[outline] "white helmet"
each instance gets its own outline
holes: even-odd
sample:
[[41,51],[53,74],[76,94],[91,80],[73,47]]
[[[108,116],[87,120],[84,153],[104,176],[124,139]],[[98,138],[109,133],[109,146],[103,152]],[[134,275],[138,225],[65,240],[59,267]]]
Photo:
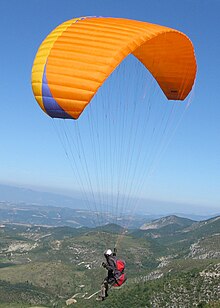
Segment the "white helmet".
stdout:
[[108,256],[112,255],[112,250],[111,249],[107,249],[104,253],[104,255]]

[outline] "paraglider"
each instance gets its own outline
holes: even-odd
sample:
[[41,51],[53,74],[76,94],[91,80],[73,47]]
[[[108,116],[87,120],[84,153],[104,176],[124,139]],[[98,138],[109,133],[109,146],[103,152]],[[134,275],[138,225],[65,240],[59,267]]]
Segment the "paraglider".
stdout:
[[120,287],[126,280],[126,276],[124,271],[125,269],[125,263],[123,260],[117,259],[116,254],[117,251],[115,247],[113,253],[111,249],[107,249],[104,253],[104,257],[105,255],[106,262],[103,262],[102,265],[105,269],[107,269],[108,273],[107,277],[104,280],[101,286],[100,294],[97,298],[96,300],[99,301],[103,301],[107,296],[108,298],[108,294],[109,284],[111,288],[112,286],[116,287]]
[[[42,110],[52,118],[77,120],[75,129],[76,135],[69,138],[65,127],[59,135],[66,154],[70,158],[75,177],[81,184],[83,196],[87,199],[89,210],[94,203],[94,211],[97,217],[97,225],[103,225],[115,219],[115,223],[119,223],[125,219],[125,213],[130,208],[134,210],[135,199],[144,180],[146,173],[154,164],[154,160],[161,155],[163,148],[168,142],[162,143],[168,134],[169,123],[174,113],[176,101],[182,101],[186,99],[192,89],[196,75],[196,62],[193,45],[188,37],[179,31],[166,27],[150,23],[120,18],[90,17],[80,17],[65,22],[52,31],[42,43],[36,55],[32,70],[32,88],[36,99]],[[124,62],[129,55],[133,55],[144,67],[144,72],[150,72],[167,101],[175,101],[167,114],[168,107],[162,104],[163,113],[160,120],[150,119],[154,106],[150,93],[148,99],[145,92],[137,96],[140,80],[135,84],[136,76],[140,70],[139,68],[123,75],[123,83],[127,76],[133,78],[128,90],[124,91],[118,81],[114,83],[117,89],[110,89],[103,97],[99,98],[101,105],[100,110],[95,104],[95,99],[105,86],[112,75]],[[126,280],[123,272],[119,273],[115,262],[115,269],[110,268],[108,260],[115,257],[112,252],[108,249],[105,255],[108,261],[102,265],[109,271],[116,272],[118,276],[112,276],[113,281],[105,280],[102,287],[101,300],[107,296],[108,284],[115,286]],[[85,117],[80,125],[77,124],[85,112],[90,107],[91,116]],[[143,149],[146,144],[147,151],[153,150],[147,154]],[[105,209],[98,208],[97,203],[102,206],[106,205]],[[106,248],[111,245],[107,237]],[[145,163],[149,163],[149,169],[145,168]],[[71,148],[68,155],[67,147]],[[155,114],[161,113],[155,109]],[[150,143],[155,139],[155,145]],[[128,95],[131,87],[132,94]],[[88,131],[83,133],[86,126]],[[85,178],[81,175],[84,171]]]

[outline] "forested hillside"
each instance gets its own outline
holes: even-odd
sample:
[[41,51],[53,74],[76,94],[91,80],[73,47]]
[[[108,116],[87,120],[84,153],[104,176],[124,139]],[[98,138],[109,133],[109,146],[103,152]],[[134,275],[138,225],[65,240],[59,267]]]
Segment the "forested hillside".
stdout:
[[90,229],[86,228],[54,227],[27,226],[11,224],[2,225],[0,229],[0,307],[32,307],[36,306],[53,307],[65,307],[67,300],[72,298],[72,307],[97,307],[95,296],[87,300],[90,295],[99,290],[100,284],[106,274],[105,270],[100,266],[103,261],[103,252],[106,247],[106,243],[112,243],[121,238],[118,248],[118,256],[126,260],[128,279],[121,289],[113,289],[109,292],[109,296],[104,302],[97,304],[104,307],[219,307],[220,281],[220,217],[201,222],[185,221],[176,217],[168,217],[152,222],[153,227],[142,230],[128,230],[128,232],[116,225],[108,225],[104,228]]

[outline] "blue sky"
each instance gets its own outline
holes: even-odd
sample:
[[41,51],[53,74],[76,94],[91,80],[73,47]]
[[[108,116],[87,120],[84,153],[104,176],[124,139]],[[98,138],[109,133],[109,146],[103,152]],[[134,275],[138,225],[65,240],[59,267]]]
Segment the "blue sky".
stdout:
[[68,163],[64,156],[62,148],[54,135],[53,125],[49,124],[47,116],[40,110],[33,96],[30,82],[32,65],[37,49],[42,41],[57,25],[71,18],[90,15],[120,17],[134,19],[156,23],[177,29],[185,33],[193,42],[197,58],[198,70],[193,102],[184,118],[161,161],[159,167],[152,177],[151,185],[146,197],[159,200],[193,204],[220,208],[220,94],[219,90],[220,48],[220,24],[219,20],[220,2],[216,0],[185,0],[181,1],[171,0],[72,0],[1,0],[0,7],[1,42],[0,57],[0,73],[1,109],[0,134],[1,145],[0,158],[0,182],[4,183],[55,190],[59,187],[60,192],[71,189],[72,177]]

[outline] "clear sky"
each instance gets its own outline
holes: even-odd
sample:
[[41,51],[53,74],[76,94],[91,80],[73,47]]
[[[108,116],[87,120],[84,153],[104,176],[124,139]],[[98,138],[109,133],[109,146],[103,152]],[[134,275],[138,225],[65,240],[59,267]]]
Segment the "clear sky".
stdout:
[[197,58],[198,70],[193,102],[177,131],[157,170],[153,177],[150,191],[146,197],[160,200],[202,205],[220,208],[220,83],[219,79],[220,61],[220,23],[219,19],[220,5],[219,0],[125,0],[0,0],[0,7],[1,47],[0,52],[0,82],[1,104],[0,138],[1,142],[0,159],[0,182],[10,184],[33,187],[41,187],[45,190],[60,187],[60,192],[71,188],[71,175],[61,147],[58,143],[52,124],[48,125],[48,118],[38,106],[33,96],[31,86],[31,69],[36,52],[43,39],[58,25],[66,20],[81,16],[105,16],[129,18],[156,23],[177,29],[185,33],[193,42]]

